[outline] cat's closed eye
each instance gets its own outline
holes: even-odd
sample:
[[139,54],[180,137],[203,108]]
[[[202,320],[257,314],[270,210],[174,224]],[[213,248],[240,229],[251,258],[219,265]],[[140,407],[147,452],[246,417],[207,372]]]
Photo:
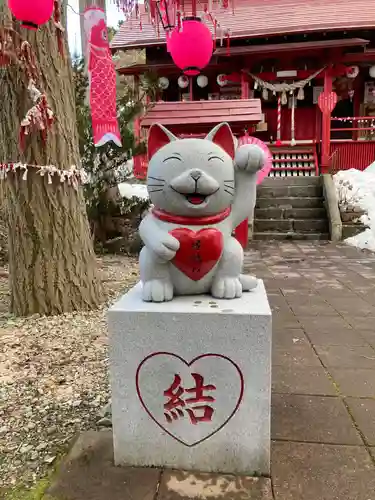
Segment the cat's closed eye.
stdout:
[[212,156],[208,158],[208,162],[209,161],[216,159],[222,161],[224,164],[224,162],[223,158],[221,158],[217,156]]
[[164,163],[169,160],[175,159],[176,160],[183,161],[182,158],[180,158],[177,154],[172,156],[171,156],[164,159],[163,162]]

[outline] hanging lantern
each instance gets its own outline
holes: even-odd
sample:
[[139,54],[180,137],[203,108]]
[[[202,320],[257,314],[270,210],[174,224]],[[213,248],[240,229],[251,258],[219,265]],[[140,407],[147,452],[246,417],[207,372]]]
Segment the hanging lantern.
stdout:
[[199,75],[197,78],[197,85],[201,88],[205,88],[208,84],[208,80],[207,76],[203,75]]
[[31,1],[19,0],[8,0],[9,9],[10,9],[14,17],[20,21],[22,27],[32,30],[37,30],[40,25],[47,23],[52,16],[54,8],[54,0],[35,0]]
[[158,87],[162,90],[166,90],[169,86],[169,79],[166,77],[160,77],[158,80]]
[[185,75],[181,75],[178,79],[178,84],[181,89],[186,89],[188,87],[189,83],[189,78]]
[[351,66],[347,68],[346,72],[346,76],[349,78],[354,79],[358,76],[359,72],[359,67],[357,66]]
[[181,31],[174,30],[169,38],[168,49],[176,66],[183,71],[185,75],[192,76],[198,75],[203,68],[207,66],[211,58],[213,50],[213,44],[211,32],[207,26],[197,17],[191,17],[183,19]]
[[217,77],[217,84],[221,87],[222,87],[228,84],[227,78],[225,74],[219,74]]
[[375,66],[371,66],[369,69],[369,74],[371,78],[375,78]]
[[175,0],[157,0],[156,5],[159,16],[163,29],[168,33],[175,28],[176,24],[176,4]]

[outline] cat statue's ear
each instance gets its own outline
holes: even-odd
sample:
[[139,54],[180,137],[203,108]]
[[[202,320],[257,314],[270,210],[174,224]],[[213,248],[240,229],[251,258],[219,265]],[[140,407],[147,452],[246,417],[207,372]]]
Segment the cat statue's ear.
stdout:
[[234,138],[232,132],[228,123],[223,122],[213,128],[206,137],[206,140],[209,140],[224,149],[231,158],[234,158],[235,153],[235,149]]
[[149,161],[155,153],[164,146],[169,143],[177,139],[168,129],[161,125],[156,123],[151,126],[149,131],[148,138],[148,155]]

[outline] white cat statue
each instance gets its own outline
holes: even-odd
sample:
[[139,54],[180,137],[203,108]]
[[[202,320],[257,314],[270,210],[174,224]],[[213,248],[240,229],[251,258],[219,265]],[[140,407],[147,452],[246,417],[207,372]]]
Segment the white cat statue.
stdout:
[[257,286],[256,278],[241,274],[243,263],[243,248],[232,235],[234,228],[246,218],[255,206],[257,173],[263,166],[265,159],[263,151],[256,145],[242,145],[235,153],[234,138],[228,123],[218,124],[204,139],[178,139],[162,125],[154,124],[150,129],[148,141],[149,163],[147,181],[148,194],[153,207],[140,224],[140,235],[144,245],[140,255],[140,270],[143,300],[150,302],[171,301],[175,295],[196,295],[209,293],[217,299],[232,299],[241,297],[243,291],[249,291]]

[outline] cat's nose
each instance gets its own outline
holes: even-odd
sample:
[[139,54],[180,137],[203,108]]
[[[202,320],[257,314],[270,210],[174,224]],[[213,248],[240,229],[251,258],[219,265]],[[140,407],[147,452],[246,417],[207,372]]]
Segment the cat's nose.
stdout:
[[198,181],[202,175],[202,172],[199,170],[193,170],[190,172],[190,176],[196,181]]

